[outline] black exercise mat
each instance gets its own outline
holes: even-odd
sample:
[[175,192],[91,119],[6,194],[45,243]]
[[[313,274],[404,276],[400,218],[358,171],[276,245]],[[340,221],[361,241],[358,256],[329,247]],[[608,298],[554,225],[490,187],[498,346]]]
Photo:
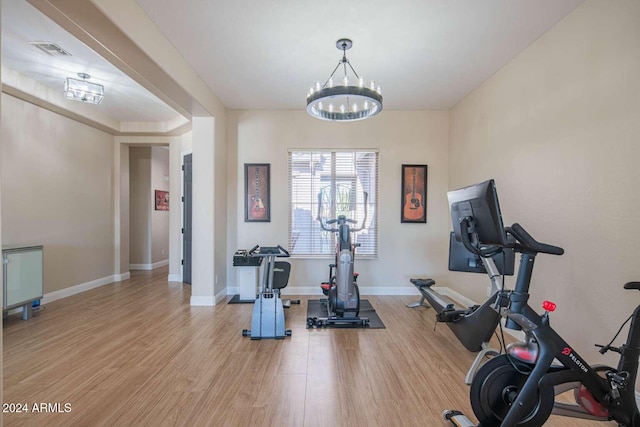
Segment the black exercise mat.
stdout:
[[228,304],[250,303],[254,303],[255,302],[255,298],[250,300],[240,300],[240,296],[239,294],[235,294],[228,302]]
[[[369,324],[365,326],[344,324],[329,324],[323,327],[332,328],[357,328],[382,329],[386,327],[368,300],[360,300],[360,308],[359,317],[369,319]],[[307,318],[311,317],[320,318],[327,318],[327,310],[325,305],[319,300],[308,300],[307,309]]]

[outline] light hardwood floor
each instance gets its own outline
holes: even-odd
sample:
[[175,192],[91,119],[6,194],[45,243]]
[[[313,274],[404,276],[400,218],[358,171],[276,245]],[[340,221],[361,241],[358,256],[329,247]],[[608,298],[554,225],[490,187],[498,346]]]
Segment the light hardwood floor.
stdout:
[[[4,414],[4,426],[135,426],[139,425],[222,426],[446,426],[440,415],[444,409],[457,408],[472,416],[464,376],[474,357],[461,346],[446,326],[439,325],[434,332],[434,312],[427,308],[408,309],[404,306],[418,297],[368,297],[387,328],[373,330],[343,329],[306,330],[306,300],[313,297],[302,297],[302,304],[286,311],[287,325],[294,333],[287,339],[254,341],[240,335],[243,328],[250,328],[252,304],[219,304],[214,307],[189,307],[190,286],[166,281],[167,271],[165,267],[152,272],[134,272],[130,280],[106,286],[51,303],[26,322],[14,316],[4,321],[4,403],[28,404],[31,412],[34,403],[59,403],[62,412],[69,403],[71,412]],[[581,426],[610,425],[551,416],[547,426]]]

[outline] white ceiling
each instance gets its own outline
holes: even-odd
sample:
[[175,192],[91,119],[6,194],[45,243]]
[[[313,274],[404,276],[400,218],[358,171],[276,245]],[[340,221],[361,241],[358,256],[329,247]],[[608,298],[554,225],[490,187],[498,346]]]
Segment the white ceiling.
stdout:
[[[346,55],[358,73],[367,79],[374,79],[382,87],[385,110],[449,109],[579,5],[583,0],[380,0],[321,1],[289,0],[184,0],[135,0],[204,80],[228,109],[304,109],[306,93],[315,80],[325,81],[338,63],[342,53],[335,48],[336,39],[350,37],[355,45]],[[92,75],[92,81],[105,85],[105,100],[96,109],[120,122],[169,121],[179,114],[43,15],[24,0],[2,0],[2,65],[61,92],[65,77],[74,77],[79,71]],[[53,41],[73,55],[65,58],[51,57],[28,44],[32,41]]]
[[[104,85],[105,95],[103,103],[89,107],[119,122],[166,122],[179,116],[175,111],[60,27],[24,0],[2,0],[2,66],[13,70],[45,86],[60,92],[61,99],[72,106],[79,101],[65,100],[62,94],[66,77],[78,78],[77,73],[81,72],[91,75],[90,81]],[[28,43],[36,41],[54,42],[72,55],[67,57],[58,57],[50,56]]]
[[334,0],[313,1],[296,0],[187,0],[136,0],[228,108],[237,109],[305,109],[307,91],[316,80],[326,81],[342,55],[335,45],[337,40],[346,36],[355,43],[346,55],[357,72],[368,80],[373,79],[382,86],[385,109],[400,110],[448,109],[477,87],[580,4],[582,0]]

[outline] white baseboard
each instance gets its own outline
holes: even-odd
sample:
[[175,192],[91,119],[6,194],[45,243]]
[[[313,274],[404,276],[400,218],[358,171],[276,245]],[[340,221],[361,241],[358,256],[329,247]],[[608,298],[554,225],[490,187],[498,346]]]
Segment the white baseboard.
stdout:
[[190,299],[190,305],[193,306],[214,306],[215,304],[215,297],[203,296],[194,296],[192,295]]
[[170,260],[166,259],[152,264],[130,264],[129,267],[130,270],[153,270],[157,268],[165,266],[169,264],[169,261]]
[[225,288],[224,288],[214,296],[214,304],[216,304],[222,301],[224,301],[226,300],[227,292]]
[[118,282],[130,279],[130,272],[125,272],[127,273],[118,274],[114,275],[114,281]]
[[240,287],[238,286],[228,286],[226,289],[226,295],[235,295],[240,293]]
[[438,286],[433,286],[432,289],[442,295],[450,298],[457,302],[464,307],[469,307],[477,304],[476,302],[470,299],[455,291],[448,287]]
[[43,296],[41,303],[44,304],[60,299],[64,298],[80,293],[102,286],[116,282],[116,275],[111,275],[113,276],[109,276],[73,286],[60,290],[45,294]]
[[171,282],[182,282],[182,274],[169,274],[168,277],[168,281]]

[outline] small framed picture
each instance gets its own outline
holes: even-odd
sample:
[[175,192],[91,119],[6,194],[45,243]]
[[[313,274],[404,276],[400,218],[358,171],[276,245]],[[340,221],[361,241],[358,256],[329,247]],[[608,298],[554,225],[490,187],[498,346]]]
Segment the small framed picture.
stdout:
[[270,164],[252,164],[244,164],[244,177],[245,185],[244,189],[245,209],[245,222],[270,222]]
[[169,209],[169,191],[158,190],[154,190],[155,192],[155,210],[168,211]]
[[420,165],[402,164],[401,198],[401,223],[426,223],[427,203],[427,165]]

